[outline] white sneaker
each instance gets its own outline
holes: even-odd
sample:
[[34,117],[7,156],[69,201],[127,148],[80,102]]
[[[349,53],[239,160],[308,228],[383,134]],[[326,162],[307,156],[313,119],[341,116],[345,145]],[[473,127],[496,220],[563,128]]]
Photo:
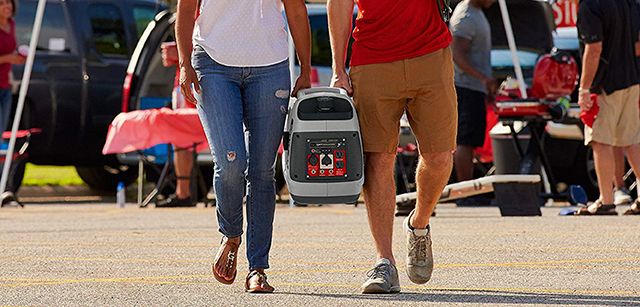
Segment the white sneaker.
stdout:
[[630,204],[632,202],[632,198],[629,194],[629,190],[626,188],[623,188],[619,189],[614,189],[614,205],[618,206]]

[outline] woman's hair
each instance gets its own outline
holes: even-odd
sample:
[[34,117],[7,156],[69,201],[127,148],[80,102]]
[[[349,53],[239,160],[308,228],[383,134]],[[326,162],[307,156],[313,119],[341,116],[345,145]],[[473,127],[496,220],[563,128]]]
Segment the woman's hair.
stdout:
[[12,16],[15,16],[17,7],[16,8],[16,4],[15,0],[8,0],[11,2],[12,6]]

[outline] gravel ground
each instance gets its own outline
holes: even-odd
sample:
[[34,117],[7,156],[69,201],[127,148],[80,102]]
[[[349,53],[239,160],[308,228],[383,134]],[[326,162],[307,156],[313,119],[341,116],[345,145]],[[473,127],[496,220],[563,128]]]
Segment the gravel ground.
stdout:
[[544,208],[542,217],[500,217],[497,207],[459,208],[446,204],[439,207],[432,223],[436,267],[432,281],[425,285],[411,284],[404,274],[404,238],[401,232],[401,218],[396,218],[394,247],[401,275],[402,293],[394,295],[362,295],[358,290],[374,260],[374,249],[368,229],[365,206],[332,206],[297,208],[280,205],[277,210],[269,278],[277,292],[271,295],[252,295],[244,293],[243,284],[247,263],[242,256],[236,283],[230,286],[220,285],[210,274],[210,264],[220,240],[213,209],[201,207],[186,209],[138,209],[132,203],[124,209],[116,209],[111,203],[30,205],[23,209],[6,208],[0,209],[0,305],[48,306],[107,305],[235,306],[258,305],[319,306],[424,305],[494,305],[499,304],[640,306],[640,217],[616,216],[586,217],[558,217],[559,208]]

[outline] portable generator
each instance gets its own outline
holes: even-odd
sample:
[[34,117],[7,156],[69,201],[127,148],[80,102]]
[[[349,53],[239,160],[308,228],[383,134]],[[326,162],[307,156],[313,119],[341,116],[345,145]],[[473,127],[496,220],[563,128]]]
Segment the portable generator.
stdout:
[[358,119],[352,100],[343,89],[322,87],[302,90],[290,106],[285,125],[283,161],[283,168],[290,195],[296,204],[336,204],[340,203],[355,204],[359,197],[364,181],[364,157]]

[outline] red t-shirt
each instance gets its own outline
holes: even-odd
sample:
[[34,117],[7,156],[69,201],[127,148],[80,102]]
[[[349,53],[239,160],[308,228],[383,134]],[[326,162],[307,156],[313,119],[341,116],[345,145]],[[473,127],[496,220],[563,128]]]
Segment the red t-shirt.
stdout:
[[350,63],[352,66],[390,62],[417,57],[439,50],[448,46],[452,38],[447,26],[442,20],[438,11],[436,0],[356,0],[359,11],[356,21],[356,26],[353,32],[354,42],[352,48],[352,54]]
[[[10,31],[8,33],[0,29],[0,55],[11,54],[15,52],[17,45],[15,35],[15,27],[13,19],[9,19]],[[2,63],[0,66],[0,89],[6,89],[10,88],[9,79],[9,73],[11,69],[11,63]]]

